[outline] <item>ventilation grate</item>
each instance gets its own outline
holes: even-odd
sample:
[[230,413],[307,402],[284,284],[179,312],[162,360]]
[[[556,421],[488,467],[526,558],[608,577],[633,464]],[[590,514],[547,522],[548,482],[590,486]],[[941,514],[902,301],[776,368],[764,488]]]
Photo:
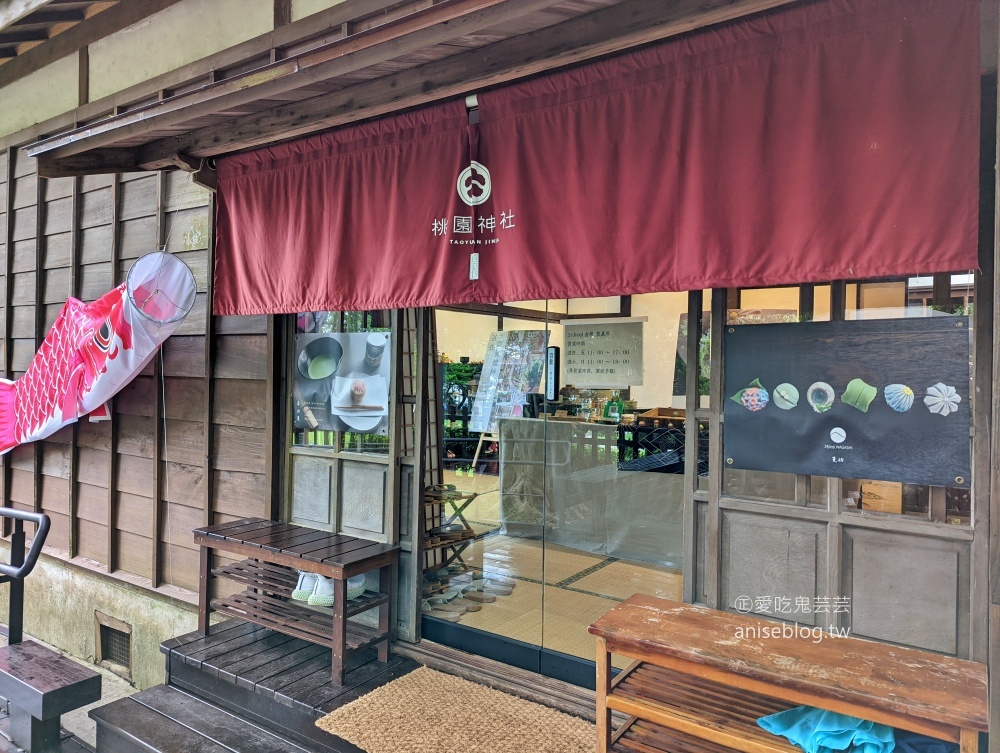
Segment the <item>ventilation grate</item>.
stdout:
[[121,621],[98,612],[95,613],[98,630],[97,643],[97,663],[130,680],[132,667],[131,636],[131,626]]

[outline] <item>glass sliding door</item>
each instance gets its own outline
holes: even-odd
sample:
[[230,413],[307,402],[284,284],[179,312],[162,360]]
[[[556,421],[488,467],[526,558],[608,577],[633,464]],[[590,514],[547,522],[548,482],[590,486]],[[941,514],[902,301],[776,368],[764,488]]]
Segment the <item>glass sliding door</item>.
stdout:
[[[462,556],[473,572],[457,578],[474,590],[451,601],[460,605],[446,616],[447,605],[425,610],[425,634],[514,663],[530,655],[530,668],[586,684],[592,682],[593,641],[587,626],[634,592],[681,600],[685,493],[699,485],[699,455],[705,455],[696,428],[689,462],[686,406],[699,404],[700,395],[686,396],[688,368],[696,371],[691,384],[707,396],[707,363],[697,337],[689,354],[688,294],[660,294],[617,298],[518,302],[502,307],[496,316],[456,311],[437,311],[438,340],[443,372],[445,481],[476,495],[464,514],[477,536]],[[559,349],[559,366],[539,371],[545,345]],[[551,380],[549,400],[541,397]],[[484,426],[483,411],[493,419]],[[695,329],[703,327],[697,311]]]

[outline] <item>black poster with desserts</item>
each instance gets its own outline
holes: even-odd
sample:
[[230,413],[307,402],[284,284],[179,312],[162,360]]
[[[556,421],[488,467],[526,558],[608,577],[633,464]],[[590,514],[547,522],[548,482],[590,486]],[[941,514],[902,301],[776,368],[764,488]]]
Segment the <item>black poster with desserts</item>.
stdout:
[[293,392],[293,428],[308,431],[343,431],[385,435],[388,431],[388,412],[390,377],[392,372],[392,353],[389,332],[358,333],[297,334],[295,345],[295,359],[292,384]]
[[727,469],[742,469],[968,488],[970,484],[970,323],[967,317],[937,316],[886,320],[747,325],[726,325],[724,343],[724,460]]

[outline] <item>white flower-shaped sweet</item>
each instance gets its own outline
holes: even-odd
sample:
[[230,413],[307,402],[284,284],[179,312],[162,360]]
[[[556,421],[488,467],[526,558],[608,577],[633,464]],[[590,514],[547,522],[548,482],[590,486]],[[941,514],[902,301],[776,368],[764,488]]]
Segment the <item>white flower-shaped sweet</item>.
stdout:
[[961,401],[961,397],[954,387],[939,382],[927,389],[927,394],[924,398],[924,403],[932,413],[936,413],[945,416],[958,410],[958,405]]

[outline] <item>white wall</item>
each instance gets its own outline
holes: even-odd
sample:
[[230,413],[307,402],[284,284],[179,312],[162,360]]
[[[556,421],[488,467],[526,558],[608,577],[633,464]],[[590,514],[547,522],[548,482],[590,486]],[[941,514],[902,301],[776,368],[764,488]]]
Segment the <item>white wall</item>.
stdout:
[[78,59],[76,55],[71,55],[16,81],[0,90],[0,136],[5,136],[62,114],[77,107],[78,89]]
[[132,26],[92,44],[89,49],[90,101],[96,100],[273,30],[273,0],[183,0],[178,3]]
[[345,0],[292,0],[291,19],[293,22],[299,20],[304,17],[311,15],[343,2]]

